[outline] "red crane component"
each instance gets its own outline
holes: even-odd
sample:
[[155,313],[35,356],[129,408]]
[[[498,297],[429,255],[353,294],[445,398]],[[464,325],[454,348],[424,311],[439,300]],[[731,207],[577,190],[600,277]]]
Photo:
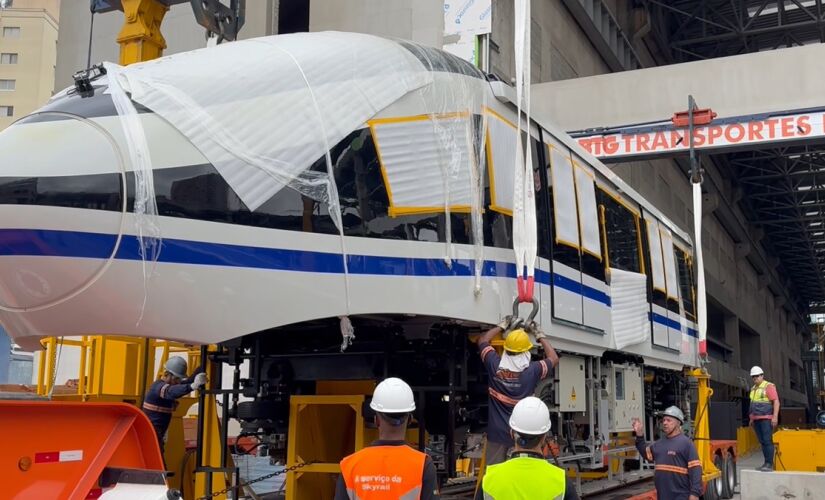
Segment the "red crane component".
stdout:
[[[712,122],[713,119],[717,117],[717,113],[712,111],[709,107],[705,109],[695,109],[693,112],[693,122],[694,126],[701,125],[706,125]],[[672,123],[677,127],[685,127],[689,126],[689,111],[675,112],[672,118]]]

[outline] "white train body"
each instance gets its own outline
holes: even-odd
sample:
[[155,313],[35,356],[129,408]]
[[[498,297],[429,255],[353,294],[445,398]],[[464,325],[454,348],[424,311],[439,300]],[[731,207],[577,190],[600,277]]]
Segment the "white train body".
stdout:
[[[485,180],[483,269],[479,293],[474,293],[475,255],[468,213],[452,212],[452,249],[444,242],[444,212],[389,215],[386,163],[374,149],[382,150],[380,125],[461,109],[428,109],[420,93],[445,93],[438,101],[449,102],[451,86],[460,86],[478,98],[469,108],[485,114],[492,134],[487,154],[493,159],[503,147],[495,129],[516,121],[509,87],[477,76],[436,70],[434,87],[409,93],[373,115],[332,148],[346,235],[343,242],[321,203],[313,202],[290,188],[283,189],[255,211],[249,211],[201,151],[165,119],[144,108],[139,115],[149,145],[159,213],[155,220],[163,240],[157,263],[140,257],[135,216],[122,191],[134,194],[134,178],[121,123],[102,79],[93,98],[62,94],[37,113],[23,119],[0,134],[0,321],[18,344],[34,349],[41,337],[98,334],[120,334],[172,339],[195,343],[218,343],[259,332],[340,316],[416,315],[476,324],[494,324],[511,311],[516,291],[515,267],[506,215],[496,208],[489,178]],[[641,357],[646,365],[675,370],[697,363],[697,347],[689,273],[691,249],[690,238],[606,168],[541,117],[533,117],[531,133],[541,186],[537,193],[540,244],[535,293],[540,302],[539,322],[560,350],[596,357],[617,348],[614,314],[615,301],[604,270],[629,263],[609,260],[614,237],[625,246],[619,251],[648,278],[646,339],[619,350]],[[561,193],[551,200],[552,182],[573,174],[577,214],[564,209],[572,193]],[[602,219],[608,197],[633,215],[611,226]],[[636,257],[628,234],[627,220],[636,227]],[[662,239],[662,251],[650,252],[650,237]],[[495,175],[512,175],[512,164],[499,165]],[[561,234],[572,230],[581,240],[564,243]],[[360,168],[361,188],[349,177]],[[588,235],[597,235],[598,259]],[[596,184],[583,188],[582,172]],[[417,151],[412,138],[407,151]]]

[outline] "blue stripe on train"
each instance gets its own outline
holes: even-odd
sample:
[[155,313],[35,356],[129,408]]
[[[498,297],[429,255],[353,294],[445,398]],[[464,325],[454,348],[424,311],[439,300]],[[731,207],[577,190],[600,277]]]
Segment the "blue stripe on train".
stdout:
[[675,320],[669,318],[663,315],[653,312],[649,314],[650,319],[654,322],[665,326],[669,328],[677,330],[682,331],[690,336],[698,338],[698,331],[692,328],[687,327],[683,330],[681,323]]
[[[158,262],[169,263],[323,273],[344,273],[343,259],[340,254],[324,252],[268,248],[164,238]],[[0,255],[46,256],[103,259],[108,258],[116,241],[116,235],[56,230],[1,229],[0,234]],[[349,274],[368,275],[445,276],[471,277],[476,263],[468,259],[455,259],[450,266],[441,259],[359,255],[350,254],[347,261]],[[552,277],[552,285],[609,306],[612,302],[606,293],[555,273]],[[138,237],[124,234],[115,258],[125,260],[141,260]],[[512,263],[488,260],[483,262],[482,275],[516,278],[516,266]],[[537,269],[536,282],[546,285],[551,285],[551,273]]]

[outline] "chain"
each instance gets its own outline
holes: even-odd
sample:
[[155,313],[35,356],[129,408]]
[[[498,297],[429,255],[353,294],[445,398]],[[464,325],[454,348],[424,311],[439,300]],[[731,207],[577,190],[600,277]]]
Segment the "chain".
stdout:
[[[317,462],[313,460],[313,461],[299,463],[275,472],[264,475],[241,484],[237,485],[238,489],[269,479],[273,477],[293,471]],[[207,500],[229,492],[236,488],[236,486],[231,486],[224,489],[198,498],[197,500]]]

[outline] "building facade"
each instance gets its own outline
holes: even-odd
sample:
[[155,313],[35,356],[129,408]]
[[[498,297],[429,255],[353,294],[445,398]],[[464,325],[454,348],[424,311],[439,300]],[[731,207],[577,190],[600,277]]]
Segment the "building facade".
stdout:
[[58,36],[59,0],[15,0],[11,2],[6,1],[7,8],[0,9],[0,131],[19,118],[33,111],[44,104],[53,95],[56,57],[56,45]]

